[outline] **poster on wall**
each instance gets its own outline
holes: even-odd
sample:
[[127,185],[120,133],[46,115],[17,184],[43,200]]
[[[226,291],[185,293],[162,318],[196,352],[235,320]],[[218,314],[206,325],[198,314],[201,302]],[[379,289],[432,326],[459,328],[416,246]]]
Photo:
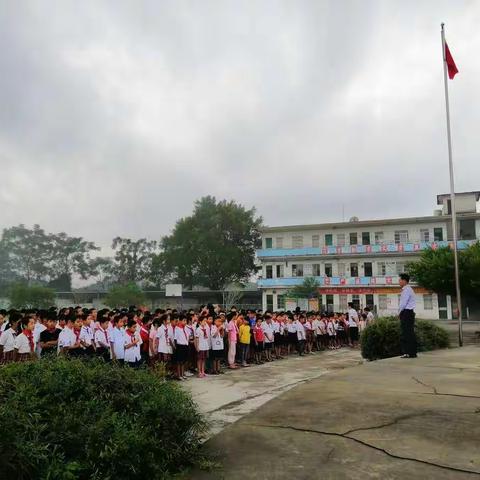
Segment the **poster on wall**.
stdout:
[[285,310],[288,311],[293,311],[296,309],[297,305],[297,301],[296,299],[286,298],[285,301]]
[[315,311],[315,312],[319,310],[319,303],[318,298],[312,298],[308,300],[308,310],[311,311]]

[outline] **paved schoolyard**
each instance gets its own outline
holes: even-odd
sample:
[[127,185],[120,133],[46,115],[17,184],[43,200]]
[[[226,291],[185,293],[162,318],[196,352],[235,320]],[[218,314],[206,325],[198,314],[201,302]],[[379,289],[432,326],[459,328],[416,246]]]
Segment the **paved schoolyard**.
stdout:
[[205,444],[205,451],[222,463],[223,467],[209,472],[195,471],[187,478],[216,480],[221,479],[290,479],[463,479],[480,478],[480,346],[465,347],[422,354],[415,360],[397,358],[365,363],[304,382],[277,397],[223,430]]

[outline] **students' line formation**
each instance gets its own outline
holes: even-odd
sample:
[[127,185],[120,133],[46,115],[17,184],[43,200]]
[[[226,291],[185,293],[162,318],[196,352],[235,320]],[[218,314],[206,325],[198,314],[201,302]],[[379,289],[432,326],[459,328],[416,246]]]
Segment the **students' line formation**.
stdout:
[[223,373],[223,366],[234,369],[284,358],[288,355],[295,354],[302,356],[315,350],[336,349],[346,346],[356,347],[359,340],[359,332],[375,319],[372,313],[368,308],[358,313],[350,303],[348,311],[344,313],[303,312],[298,310],[291,312],[238,311],[234,306],[229,312],[221,311],[219,307],[203,306],[198,310],[181,311],[157,309],[152,313],[142,308],[131,307],[127,309],[102,309],[74,307],[44,310],[0,310],[0,362],[4,364],[16,361],[34,360],[47,355],[62,355],[72,357],[100,357],[106,361],[136,367],[143,365],[153,366],[159,361],[164,362],[170,376],[181,381],[196,373],[203,379],[207,373],[217,375]]

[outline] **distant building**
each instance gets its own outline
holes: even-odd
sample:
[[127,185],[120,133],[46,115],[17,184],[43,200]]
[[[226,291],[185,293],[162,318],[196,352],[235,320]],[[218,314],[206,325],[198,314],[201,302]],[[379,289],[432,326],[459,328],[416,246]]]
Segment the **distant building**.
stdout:
[[[350,300],[358,307],[370,306],[380,315],[396,314],[400,292],[397,276],[404,271],[406,263],[418,259],[423,249],[450,245],[452,240],[450,195],[437,195],[437,203],[441,208],[435,210],[433,216],[361,221],[354,217],[348,222],[271,227],[264,228],[262,234],[262,249],[256,252],[262,268],[258,285],[262,292],[263,309],[278,310],[284,309],[288,290],[304,281],[304,277],[315,277],[320,285],[322,309],[330,311],[345,311]],[[458,229],[458,249],[463,249],[480,239],[480,215],[477,208],[480,192],[466,192],[456,194]],[[453,306],[450,296],[434,294],[413,284],[417,297],[417,316],[425,318],[452,318]]]

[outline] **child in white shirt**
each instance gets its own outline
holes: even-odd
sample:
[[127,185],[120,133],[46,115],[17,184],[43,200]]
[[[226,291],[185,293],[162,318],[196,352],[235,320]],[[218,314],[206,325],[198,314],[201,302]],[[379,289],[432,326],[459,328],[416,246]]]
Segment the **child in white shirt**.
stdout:
[[140,365],[141,355],[141,351],[140,347],[142,343],[143,343],[139,332],[137,328],[137,324],[136,320],[132,318],[128,322],[124,337],[124,360],[125,364],[136,368]]

